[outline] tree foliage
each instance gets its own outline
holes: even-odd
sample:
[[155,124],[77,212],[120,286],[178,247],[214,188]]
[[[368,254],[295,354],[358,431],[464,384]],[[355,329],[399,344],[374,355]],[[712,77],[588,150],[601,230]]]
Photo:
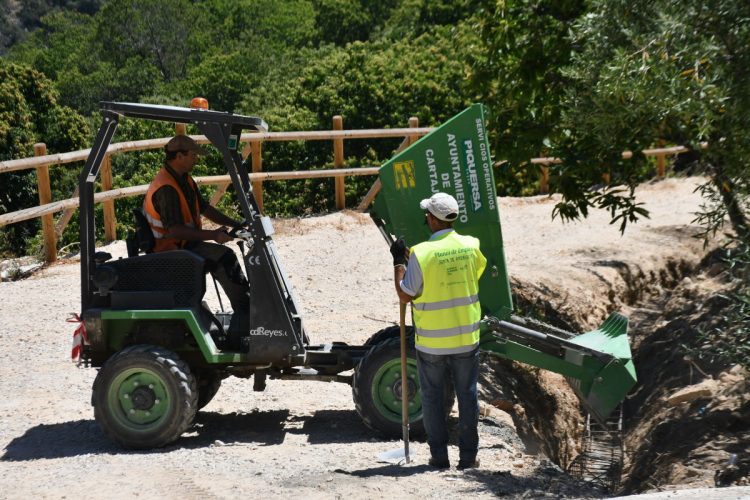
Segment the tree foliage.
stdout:
[[7,48],[24,39],[27,33],[41,27],[41,18],[48,13],[61,12],[79,12],[89,14],[96,13],[104,0],[27,0],[23,1],[5,0],[0,0],[0,55],[4,53]]
[[[0,59],[0,161],[33,156],[33,145],[38,142],[46,143],[49,153],[70,151],[82,148],[89,140],[89,130],[86,121],[71,109],[60,105],[52,82],[31,68],[7,63]],[[3,175],[0,197],[0,211],[5,213],[32,206],[38,203],[35,174],[33,170],[7,173]],[[28,250],[27,243],[40,227],[37,219],[4,227],[0,231],[0,253],[22,253]],[[55,172],[53,180],[59,179],[64,174]]]
[[[746,232],[747,224],[742,200],[747,198],[747,148],[748,92],[746,83],[750,18],[747,3],[725,0],[701,1],[643,0],[546,1],[512,0],[500,3],[484,2],[480,24],[484,48],[473,64],[473,81],[476,89],[485,89],[486,100],[494,110],[495,152],[518,164],[540,152],[561,158],[563,163],[552,168],[552,186],[564,196],[554,212],[565,220],[585,216],[591,207],[608,209],[624,231],[626,224],[648,214],[637,201],[635,188],[649,166],[641,150],[664,143],[683,144],[694,148],[704,171],[711,175],[712,182],[703,189],[721,203],[712,205],[701,220],[710,231],[718,229],[727,214],[736,232]],[[622,150],[634,151],[633,160],[622,160]],[[699,146],[704,140],[711,145],[704,153]],[[610,183],[601,181],[604,173],[610,174]]]
[[[31,66],[53,81],[56,100],[89,117],[102,99],[185,105],[193,95],[206,96],[214,109],[264,116],[274,130],[330,128],[332,115],[342,115],[347,129],[405,125],[410,116],[418,116],[422,125],[436,125],[472,102],[484,102],[490,109],[489,129],[496,158],[508,160],[497,176],[500,194],[533,193],[538,173],[526,160],[539,155],[562,157],[563,163],[552,168],[552,187],[564,195],[555,212],[565,220],[584,216],[593,208],[606,208],[622,226],[646,215],[635,188],[653,167],[640,152],[649,146],[676,143],[692,146],[699,168],[713,179],[703,188],[707,202],[701,219],[708,231],[717,230],[728,215],[734,229],[744,227],[747,201],[748,109],[748,8],[742,1],[619,0],[384,0],[179,0],[39,1],[18,3],[0,0],[13,8],[0,17],[0,23],[27,26],[31,34],[13,44],[4,60]],[[332,206],[332,181],[270,183],[267,207],[272,213],[326,210]],[[321,168],[332,163],[330,143],[264,144],[265,169]],[[398,141],[348,141],[346,151],[348,162],[377,164],[390,156]],[[3,153],[16,155],[42,127],[15,132]],[[366,179],[352,181],[354,199],[365,187]],[[634,151],[633,160],[622,160],[620,150]],[[704,151],[698,145],[705,141],[711,145]]]

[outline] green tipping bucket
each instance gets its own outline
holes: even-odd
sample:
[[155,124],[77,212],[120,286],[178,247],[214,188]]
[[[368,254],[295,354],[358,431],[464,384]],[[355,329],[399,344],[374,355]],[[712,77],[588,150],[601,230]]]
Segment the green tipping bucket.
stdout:
[[[502,320],[510,319],[513,307],[504,251],[491,157],[485,125],[485,109],[481,104],[474,104],[392,158],[379,169],[381,189],[374,201],[371,213],[375,221],[382,221],[386,231],[405,240],[409,247],[428,239],[430,234],[418,202],[437,192],[445,192],[454,196],[459,204],[459,216],[454,226],[459,233],[472,235],[480,240],[482,250],[488,261],[486,270],[480,281],[479,297],[484,315]],[[585,406],[595,418],[603,421],[635,384],[636,377],[627,337],[627,318],[614,313],[597,329],[567,340],[545,335],[545,347],[541,349],[538,343],[503,337],[483,324],[481,348],[500,356],[556,372],[565,376]]]

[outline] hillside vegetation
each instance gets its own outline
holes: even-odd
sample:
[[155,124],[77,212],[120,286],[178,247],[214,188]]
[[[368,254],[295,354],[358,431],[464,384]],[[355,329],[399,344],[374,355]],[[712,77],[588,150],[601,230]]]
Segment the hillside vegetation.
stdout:
[[[496,178],[499,195],[524,195],[535,191],[538,173],[526,160],[537,155],[558,156],[563,162],[551,168],[551,187],[562,195],[552,213],[565,221],[584,217],[594,208],[606,209],[621,229],[649,214],[637,198],[637,187],[653,169],[642,149],[665,144],[684,144],[691,150],[677,159],[675,168],[706,174],[699,220],[707,236],[729,224],[730,260],[739,284],[727,322],[737,338],[748,341],[747,264],[750,239],[747,220],[750,166],[750,3],[731,0],[504,0],[36,0],[32,2],[0,1],[0,161],[32,155],[34,142],[46,142],[51,153],[87,147],[96,126],[98,101],[111,100],[186,105],[192,96],[206,96],[213,109],[262,116],[275,131],[330,129],[332,115],[342,114],[345,128],[403,127],[413,115],[424,125],[437,125],[473,102],[483,102],[490,111],[488,127],[497,164]],[[319,213],[333,209],[332,181],[312,180],[269,183],[264,208],[272,215]],[[333,162],[330,143],[265,144],[264,170],[325,168]],[[1,174],[0,214],[37,204],[33,171]],[[115,187],[147,183],[161,163],[160,154],[152,152],[117,156],[114,163]],[[34,253],[40,248],[39,220],[0,228],[0,254]],[[346,146],[347,166],[376,165],[390,157],[398,141],[349,141]],[[167,136],[174,132],[166,125],[123,121],[114,140]],[[76,168],[52,168],[54,199],[71,197],[75,186]],[[348,205],[362,197],[372,179],[347,182]],[[129,210],[140,202],[133,199],[117,202],[118,221],[130,221]],[[219,158],[209,158],[196,169],[198,174],[220,174]],[[77,226],[72,223],[59,243],[65,245],[77,240]],[[622,150],[634,151],[633,159],[622,160]],[[734,356],[739,351],[731,346],[720,353]],[[605,169],[611,183],[601,185]]]

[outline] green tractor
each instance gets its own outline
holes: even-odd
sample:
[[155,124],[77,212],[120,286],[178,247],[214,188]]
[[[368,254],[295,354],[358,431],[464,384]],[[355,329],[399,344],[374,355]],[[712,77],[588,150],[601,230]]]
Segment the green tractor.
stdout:
[[[102,121],[89,156],[80,175],[81,319],[86,339],[80,351],[84,365],[99,368],[93,387],[92,401],[96,421],[107,436],[126,448],[145,449],[163,446],[176,440],[191,426],[197,411],[210,402],[226,377],[252,378],[254,390],[264,391],[267,379],[336,381],[351,385],[356,409],[368,427],[386,436],[398,437],[401,432],[403,398],[407,398],[412,433],[423,433],[421,403],[412,329],[408,328],[407,381],[401,379],[399,327],[386,328],[373,335],[363,346],[343,343],[312,344],[305,328],[292,287],[274,245],[272,221],[260,213],[249,182],[248,170],[237,150],[243,131],[266,131],[268,125],[260,118],[206,110],[144,104],[105,102],[101,105]],[[381,189],[370,214],[388,241],[395,235],[404,236],[410,246],[429,237],[417,208],[419,200],[439,190],[453,194],[459,201],[461,210],[457,230],[478,237],[489,262],[479,288],[484,315],[481,346],[485,351],[564,374],[593,416],[603,420],[623,398],[636,381],[627,338],[627,319],[614,313],[599,329],[578,336],[512,315],[512,305],[482,105],[470,107],[384,164],[380,170]],[[234,188],[245,223],[234,234],[239,240],[250,288],[251,307],[246,331],[229,343],[227,330],[233,313],[210,311],[203,300],[207,271],[202,258],[186,250],[142,254],[138,240],[128,245],[128,258],[115,259],[95,248],[94,185],[110,142],[122,117],[193,124],[220,153]],[[446,412],[450,411],[454,395],[446,394]]]

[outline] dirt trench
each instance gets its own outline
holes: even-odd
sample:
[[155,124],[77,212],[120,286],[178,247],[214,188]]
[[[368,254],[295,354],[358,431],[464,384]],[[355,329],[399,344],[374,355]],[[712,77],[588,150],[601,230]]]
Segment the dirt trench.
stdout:
[[[750,386],[744,368],[695,360],[687,351],[699,345],[699,332],[719,327],[731,282],[721,260],[721,252],[716,249],[696,264],[683,259],[668,259],[661,269],[648,271],[624,262],[608,261],[601,264],[618,272],[620,280],[608,281],[609,289],[601,304],[568,303],[551,288],[514,280],[516,308],[526,315],[574,332],[591,330],[589,307],[624,311],[630,318],[631,347],[639,381],[622,406],[622,431],[612,441],[598,445],[600,449],[610,447],[615,455],[623,453],[617,470],[595,482],[610,493],[630,494],[676,486],[683,488],[747,485],[750,466]],[[482,398],[490,404],[508,410],[529,453],[542,453],[563,469],[578,477],[587,476],[575,464],[581,457],[586,425],[585,414],[573,392],[561,376],[507,360],[487,359],[482,384]],[[678,390],[706,381],[714,384],[698,398],[678,405],[670,402],[669,397]]]

